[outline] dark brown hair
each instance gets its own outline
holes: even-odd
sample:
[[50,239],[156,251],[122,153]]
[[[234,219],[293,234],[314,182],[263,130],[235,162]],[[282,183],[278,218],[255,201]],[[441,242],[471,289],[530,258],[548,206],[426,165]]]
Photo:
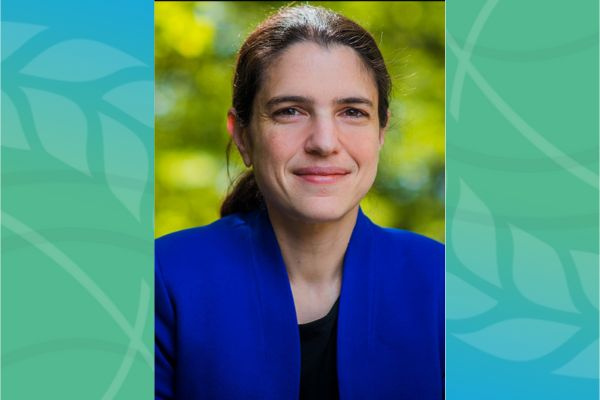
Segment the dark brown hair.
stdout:
[[[339,45],[347,46],[355,50],[374,77],[378,91],[378,114],[380,127],[385,127],[387,123],[391,80],[380,51],[373,37],[362,27],[348,18],[329,10],[319,7],[304,5],[283,8],[262,22],[247,38],[239,51],[233,83],[233,107],[236,113],[237,121],[241,126],[249,125],[252,115],[252,108],[255,97],[260,88],[265,70],[285,49],[296,43],[303,42],[313,42],[324,47]],[[264,201],[254,177],[253,170],[244,172],[234,183],[233,187],[221,206],[221,216],[242,212],[264,207]]]

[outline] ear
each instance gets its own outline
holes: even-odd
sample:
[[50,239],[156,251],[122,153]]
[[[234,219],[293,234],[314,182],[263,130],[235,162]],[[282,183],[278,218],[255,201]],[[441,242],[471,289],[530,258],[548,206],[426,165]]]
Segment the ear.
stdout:
[[384,143],[385,135],[390,123],[391,113],[389,109],[388,108],[387,115],[387,121],[385,126],[379,129],[379,144],[380,150]]
[[235,144],[246,166],[249,167],[252,165],[250,154],[250,148],[248,144],[247,135],[247,128],[242,127],[237,117],[235,109],[231,108],[228,112],[227,117],[227,129]]

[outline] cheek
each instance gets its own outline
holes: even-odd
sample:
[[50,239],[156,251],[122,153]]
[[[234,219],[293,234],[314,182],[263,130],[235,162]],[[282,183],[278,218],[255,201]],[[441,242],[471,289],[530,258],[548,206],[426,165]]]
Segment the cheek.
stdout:
[[362,168],[367,168],[374,167],[377,165],[379,157],[379,150],[380,148],[378,140],[366,140],[364,141],[350,141],[350,147],[352,156],[357,163]]
[[269,165],[271,168],[283,165],[292,157],[294,153],[289,143],[284,140],[276,138],[274,134],[273,136],[265,138],[259,142],[255,148],[255,157],[256,163],[261,164]]

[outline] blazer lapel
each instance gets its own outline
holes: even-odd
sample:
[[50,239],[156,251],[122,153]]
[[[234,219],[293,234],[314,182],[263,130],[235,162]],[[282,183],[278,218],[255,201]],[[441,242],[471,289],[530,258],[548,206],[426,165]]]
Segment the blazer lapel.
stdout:
[[374,284],[372,258],[372,224],[359,208],[358,218],[349,243],[344,260],[341,294],[339,306],[337,341],[337,363],[340,398],[344,400],[370,398],[376,389],[370,386],[371,382],[369,371],[369,351],[372,334],[372,309]]
[[[265,398],[272,399],[297,399],[299,395],[300,371],[300,341],[292,292],[280,249],[266,211],[255,213],[252,223],[253,262],[259,298],[263,342],[265,378],[264,382]],[[374,390],[370,387],[369,368],[369,350],[372,333],[372,304],[374,283],[372,261],[372,224],[360,209],[344,260],[342,283],[338,315],[337,352],[338,383],[341,399],[368,398]]]
[[297,399],[299,395],[300,367],[300,341],[293,298],[288,276],[277,241],[266,211],[261,211],[256,214],[253,222],[252,237],[254,253],[254,264],[260,308],[259,312],[263,322],[263,339],[265,380],[264,384],[265,398],[272,399]]

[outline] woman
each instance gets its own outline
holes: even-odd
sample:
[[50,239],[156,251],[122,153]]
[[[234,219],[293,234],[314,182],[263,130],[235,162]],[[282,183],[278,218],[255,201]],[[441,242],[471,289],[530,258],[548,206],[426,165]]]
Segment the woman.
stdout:
[[340,15],[314,6],[287,7],[265,20],[247,39],[240,50],[234,80],[233,107],[227,115],[228,130],[246,165],[251,168],[238,182],[222,206],[222,218],[211,225],[173,233],[156,241],[156,398],[197,399],[438,399],[442,397],[444,358],[444,247],[435,241],[408,232],[377,227],[362,213],[358,204],[372,186],[389,116],[388,109],[391,82],[381,54],[372,37],[362,27]]

